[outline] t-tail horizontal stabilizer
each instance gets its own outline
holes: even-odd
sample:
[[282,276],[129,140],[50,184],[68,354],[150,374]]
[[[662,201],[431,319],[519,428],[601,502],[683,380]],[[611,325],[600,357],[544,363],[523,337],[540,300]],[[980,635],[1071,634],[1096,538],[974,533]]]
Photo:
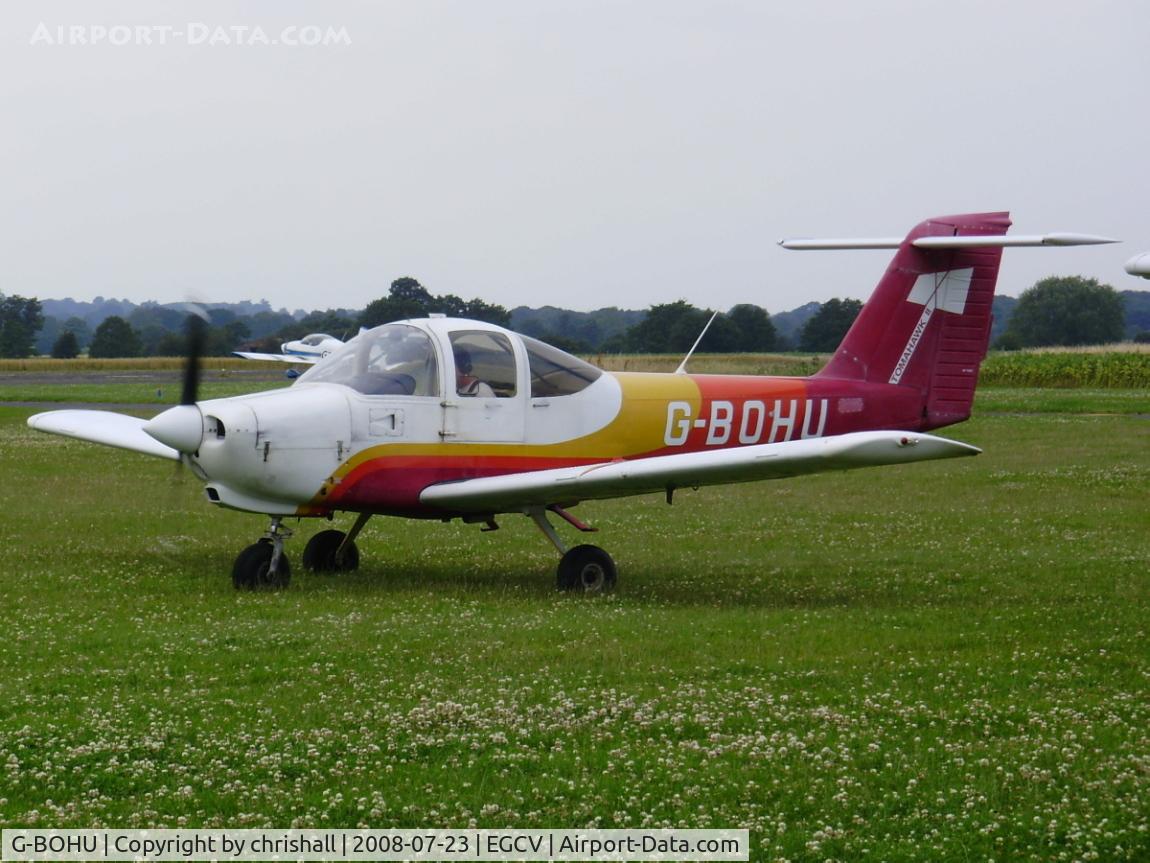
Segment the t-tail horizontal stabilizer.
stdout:
[[[937,236],[921,237],[910,242],[912,246],[923,249],[995,248],[1092,245],[1117,243],[1121,240],[1092,235],[1062,232],[1040,235],[992,236]],[[903,238],[844,238],[828,239],[800,238],[779,240],[778,245],[789,250],[816,250],[897,249],[903,244]]]

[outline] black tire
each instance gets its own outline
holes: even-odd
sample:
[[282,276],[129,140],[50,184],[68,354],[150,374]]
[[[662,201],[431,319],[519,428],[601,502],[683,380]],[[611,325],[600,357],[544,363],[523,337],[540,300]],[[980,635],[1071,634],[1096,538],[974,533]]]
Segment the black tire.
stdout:
[[269,571],[274,549],[272,543],[266,540],[261,541],[247,547],[238,555],[233,566],[232,578],[234,587],[238,590],[279,590],[287,587],[291,577],[291,567],[286,555],[281,554],[276,572]]
[[359,565],[359,552],[355,544],[351,543],[345,551],[342,561],[336,561],[336,553],[346,536],[344,532],[332,528],[315,534],[307,543],[303,552],[302,562],[305,568],[314,572],[348,572],[356,570]]
[[617,580],[616,566],[609,554],[599,547],[592,545],[580,545],[571,549],[561,558],[557,572],[557,586],[560,591],[590,594],[608,593],[614,590]]

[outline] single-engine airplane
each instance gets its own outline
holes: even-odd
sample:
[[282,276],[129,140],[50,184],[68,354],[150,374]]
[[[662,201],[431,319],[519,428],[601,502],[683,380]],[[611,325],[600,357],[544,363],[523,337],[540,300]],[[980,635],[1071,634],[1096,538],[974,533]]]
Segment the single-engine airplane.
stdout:
[[598,593],[616,585],[616,566],[607,552],[591,544],[567,546],[548,517],[554,515],[580,531],[594,530],[568,511],[582,501],[659,492],[670,502],[676,489],[973,455],[978,448],[926,433],[968,418],[991,327],[991,306],[1003,247],[1114,242],[1104,238],[1065,234],[1007,238],[1008,214],[999,212],[934,218],[917,225],[904,239],[782,241],[786,248],[897,248],[890,266],[826,367],[810,378],[698,375],[680,371],[672,374],[610,373],[542,342],[487,323],[439,316],[389,323],[361,333],[284,389],[238,397],[198,401],[198,357],[203,328],[193,328],[181,403],[148,420],[103,411],[67,410],[37,414],[28,420],[32,428],[184,462],[202,480],[210,503],[271,517],[266,535],[236,558],[231,575],[236,588],[284,587],[290,579],[284,518],[357,514],[349,532],[327,529],[314,534],[302,552],[305,567],[321,571],[354,570],[360,561],[355,539],[372,515],[467,521],[495,530],[500,514],[522,514],[530,517],[560,553],[558,588]]
[[300,339],[287,341],[281,344],[281,354],[237,351],[233,352],[236,356],[247,359],[311,365],[327,357],[346,343],[340,339],[323,333],[308,334]]

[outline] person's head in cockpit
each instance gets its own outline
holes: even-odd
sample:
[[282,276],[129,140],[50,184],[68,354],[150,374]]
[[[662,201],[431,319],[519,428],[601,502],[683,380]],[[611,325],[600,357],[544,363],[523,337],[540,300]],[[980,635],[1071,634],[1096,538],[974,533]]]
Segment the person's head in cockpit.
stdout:
[[465,348],[454,348],[454,355],[458,394],[463,396],[494,397],[494,392],[490,386],[473,375],[472,370],[473,366],[470,354]]

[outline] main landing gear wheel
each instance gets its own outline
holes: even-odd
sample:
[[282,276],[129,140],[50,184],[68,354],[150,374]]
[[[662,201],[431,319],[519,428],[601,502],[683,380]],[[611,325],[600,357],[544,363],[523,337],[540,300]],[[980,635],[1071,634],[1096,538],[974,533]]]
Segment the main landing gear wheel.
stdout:
[[617,580],[616,566],[609,554],[597,546],[585,544],[572,548],[563,555],[558,566],[557,575],[557,586],[560,591],[594,594],[611,592],[614,588]]
[[316,572],[348,572],[356,570],[359,565],[359,552],[354,542],[348,542],[341,555],[336,555],[348,535],[339,530],[329,529],[317,533],[308,541],[303,552],[302,562],[306,569]]
[[291,570],[288,559],[282,553],[275,562],[274,571],[272,566],[275,549],[271,540],[264,539],[245,548],[236,559],[233,567],[232,578],[234,587],[239,590],[276,590],[286,588],[290,582]]

